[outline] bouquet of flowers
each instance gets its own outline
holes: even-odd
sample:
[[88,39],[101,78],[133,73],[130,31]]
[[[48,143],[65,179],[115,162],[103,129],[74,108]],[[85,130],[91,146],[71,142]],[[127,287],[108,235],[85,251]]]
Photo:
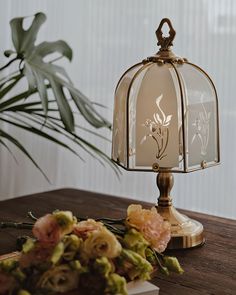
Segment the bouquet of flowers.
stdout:
[[170,239],[170,224],[163,220],[154,207],[149,210],[143,209],[141,205],[130,205],[127,210],[127,217],[123,219],[78,219],[69,211],[57,211],[39,218],[32,226],[33,238],[27,238],[18,257],[4,260],[0,263],[0,294],[28,295],[53,294],[76,290],[81,294],[127,295],[126,283],[130,281],[141,280],[148,280],[159,271],[168,275],[171,272],[183,273],[183,271],[178,261],[175,257],[166,256],[162,253],[165,249]]

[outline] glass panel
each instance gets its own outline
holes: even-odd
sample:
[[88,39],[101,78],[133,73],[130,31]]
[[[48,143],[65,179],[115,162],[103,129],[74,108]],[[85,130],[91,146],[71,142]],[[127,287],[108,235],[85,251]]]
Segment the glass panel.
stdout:
[[113,127],[112,151],[112,159],[118,162],[124,166],[127,167],[126,144],[126,106],[128,91],[131,81],[133,77],[138,70],[143,64],[139,64],[128,71],[121,80],[118,85],[115,94],[114,110]]
[[180,92],[177,77],[172,66],[168,64],[160,66],[155,63],[144,68],[134,81],[131,90],[129,100],[129,136],[130,140],[129,147],[129,152],[130,168],[141,169],[152,169],[153,163],[157,163],[162,168],[170,168],[179,167],[179,153],[180,149],[179,144],[179,128],[181,120],[178,112],[180,99]]
[[218,145],[217,122],[217,114],[216,95],[212,84],[207,75],[195,66],[189,64],[185,64],[178,67],[183,85],[186,107],[186,134],[185,132],[186,141],[187,165],[189,169],[194,168],[200,168],[202,161],[204,161],[209,164],[218,162]]

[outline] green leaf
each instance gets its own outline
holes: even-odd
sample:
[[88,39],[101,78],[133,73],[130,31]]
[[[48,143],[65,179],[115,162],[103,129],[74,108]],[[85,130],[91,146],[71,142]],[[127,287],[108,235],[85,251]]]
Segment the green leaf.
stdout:
[[[31,106],[35,106],[40,103],[39,102],[35,102],[33,103],[27,103],[23,105],[19,106],[20,107],[16,109],[22,110],[25,106],[25,111],[30,112],[28,113],[33,113],[38,116],[45,118],[46,117],[42,114],[38,113],[38,110],[34,108],[30,109],[27,107]],[[100,134],[82,126],[76,125],[75,126],[75,127],[89,133],[94,135],[110,143],[111,143],[111,140],[108,138]],[[61,122],[61,120],[60,119],[50,115],[47,115],[47,119],[51,119],[52,121]],[[17,108],[13,108],[15,109]],[[9,110],[11,110],[10,108]]]
[[42,103],[43,109],[45,114],[47,114],[48,110],[48,98],[46,85],[44,83],[44,78],[40,73],[35,71],[34,74],[36,83],[38,86],[38,90],[40,98]]
[[[100,159],[96,157],[96,155],[98,156],[106,163],[111,167],[119,179],[120,172],[121,173],[118,167],[115,163],[111,161],[109,157],[95,146],[76,134],[77,133],[71,133],[65,130],[63,126],[58,123],[59,119],[49,116],[47,116],[47,120],[45,124],[43,125],[43,121],[44,123],[46,118],[44,114],[41,114],[35,113],[32,111],[34,110],[30,111],[29,116],[24,116],[28,119],[32,120],[32,122],[40,124],[40,126],[45,126],[43,127],[48,128],[53,131],[58,133],[59,134],[63,135],[70,140],[74,141],[77,144],[85,151],[91,156],[93,157],[101,163],[99,164],[103,164],[100,160]],[[41,121],[36,121],[35,114],[37,117],[41,117]],[[95,135],[99,136],[99,133]]]
[[67,131],[74,131],[74,119],[73,114],[68,102],[65,98],[62,86],[54,81],[51,81],[52,89],[55,97],[57,101],[58,106],[61,117]]
[[8,151],[13,158],[16,163],[18,164],[18,162],[15,156],[9,147],[4,141],[0,139],[0,144],[4,146]]
[[[113,162],[110,159],[106,154],[101,151],[95,146],[90,143],[77,135],[78,134],[68,132],[64,130],[63,126],[58,123],[57,123],[53,121],[58,121],[58,119],[50,116],[47,116],[47,122],[43,125],[44,120],[45,122],[45,115],[31,112],[31,114],[30,112],[31,117],[27,117],[34,122],[35,122],[35,118],[36,117],[32,118],[32,114],[42,118],[42,121],[38,122],[36,120],[36,123],[38,123],[51,130],[63,135],[67,138],[74,141],[77,144],[85,151],[91,156],[97,160],[103,165],[103,164],[100,159],[96,157],[96,155],[100,157],[105,162],[113,169],[119,179],[120,171],[117,165]],[[99,133],[95,135],[99,136]],[[69,137],[72,136],[73,138]]]
[[32,23],[28,30],[23,30],[23,22],[24,18],[16,18],[11,21],[12,35],[13,43],[18,55],[25,62],[23,72],[27,78],[29,86],[29,92],[36,88],[37,88],[41,99],[45,114],[47,114],[48,108],[48,104],[47,91],[45,81],[46,80],[51,84],[54,95],[57,101],[61,118],[67,130],[72,131],[74,130],[74,118],[66,97],[63,90],[63,80],[57,78],[61,74],[65,79],[69,80],[67,75],[64,69],[49,62],[44,62],[44,58],[53,53],[59,53],[70,60],[72,59],[72,51],[66,42],[61,40],[54,42],[43,42],[36,46],[35,45],[37,34],[42,24],[46,19],[46,17],[42,12],[35,15]]
[[59,40],[55,42],[43,42],[37,46],[36,45],[35,50],[33,54],[29,56],[35,56],[37,55],[43,58],[48,55],[54,53],[59,53],[63,56],[68,58],[71,62],[73,54],[72,50],[65,41],[61,40]]
[[[2,89],[0,91],[0,99],[4,97],[19,81],[19,80],[23,77],[21,73],[20,75],[19,75],[13,79],[13,80],[10,84],[6,86]],[[3,84],[7,84],[6,82]]]
[[81,113],[86,119],[90,124],[97,128],[103,127],[105,126],[109,128],[111,128],[111,124],[106,120],[97,112],[93,106],[92,102],[83,94],[78,90],[70,87],[68,87],[68,88],[73,99],[77,107],[80,111]]
[[35,76],[34,71],[28,63],[29,62],[25,61],[24,68],[23,72],[27,79],[28,80],[29,92],[33,91],[37,86],[37,82]]
[[6,84],[7,83],[11,82],[11,81],[16,79],[19,75],[21,75],[23,74],[18,71],[14,71],[16,72],[11,73],[4,77],[0,79],[0,89],[4,88]]
[[18,140],[1,129],[0,130],[0,137],[6,138],[9,141],[13,144],[25,154],[32,162],[36,167],[36,168],[40,170],[40,171],[44,176],[46,180],[50,182],[48,178],[41,168],[38,165],[29,153],[24,147]]
[[72,59],[72,51],[66,42],[61,40],[53,42],[43,42],[36,46],[34,44],[36,37],[33,38],[33,32],[36,36],[41,25],[45,19],[43,14],[37,14],[34,19],[30,28],[26,32],[23,28],[23,18],[17,18],[11,22],[13,35],[22,34],[22,36],[14,39],[14,45],[19,56],[22,56],[22,60],[25,62],[23,72],[27,78],[30,92],[37,87],[42,102],[45,114],[47,114],[47,104],[48,106],[47,90],[45,86],[46,80],[50,84],[54,95],[57,102],[61,118],[67,130],[72,132],[74,129],[74,120],[70,105],[67,102],[67,98],[65,94],[64,88],[68,89],[78,109],[87,121],[96,128],[105,127],[111,128],[111,124],[98,113],[91,102],[86,96],[73,86],[65,70],[61,67],[50,62],[45,62],[45,58],[50,54],[54,53],[58,53],[70,60]]
[[68,131],[74,131],[74,119],[73,114],[63,90],[64,85],[63,80],[59,76],[59,74],[64,76],[67,80],[67,76],[63,68],[43,61],[43,57],[44,57],[51,53],[56,51],[61,53],[68,58],[72,58],[72,53],[70,47],[64,42],[62,41],[52,42],[53,43],[45,42],[42,43],[36,47],[31,55],[30,54],[26,60],[25,58],[25,66],[23,71],[26,76],[28,80],[29,86],[30,91],[36,87],[38,89],[42,102],[44,109],[46,115],[47,111],[48,102],[46,89],[45,80],[47,80],[51,86],[53,93],[58,105],[60,115],[63,123]]
[[34,18],[31,25],[28,30],[24,30],[23,27],[23,22],[26,17],[21,17],[12,19],[10,23],[12,32],[12,38],[13,44],[18,54],[22,54],[26,55],[31,52],[34,48],[34,44],[36,40],[38,32],[41,26],[46,20],[46,16],[45,14],[40,12],[34,15]]
[[115,162],[111,161],[111,159],[103,152],[94,145],[90,143],[84,139],[80,137],[77,138],[84,144],[84,145],[88,147],[103,159],[113,170],[118,178],[121,173],[119,168],[116,164]]
[[[38,135],[55,143],[59,145],[63,146],[63,147],[68,149],[75,154],[78,155],[76,151],[75,151],[67,145],[61,141],[47,133],[32,126],[26,126],[22,124],[17,123],[10,120],[6,119],[2,117],[0,117],[0,121],[3,121],[8,123],[16,127],[18,127],[32,133],[36,135]],[[2,129],[1,132],[3,132]]]
[[[13,105],[17,103],[20,104],[22,100],[23,101],[24,101],[33,94],[37,92],[37,89],[35,89],[31,91],[32,92],[26,91],[21,93],[10,98],[6,100],[1,103],[0,104],[0,113],[2,113],[8,109],[8,108],[13,106]],[[50,86],[51,85],[46,86],[49,88]]]

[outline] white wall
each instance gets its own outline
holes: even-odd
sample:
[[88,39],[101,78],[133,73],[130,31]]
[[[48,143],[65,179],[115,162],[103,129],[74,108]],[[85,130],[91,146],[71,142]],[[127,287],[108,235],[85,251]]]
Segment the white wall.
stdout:
[[[232,218],[236,218],[236,199],[234,195],[236,188],[236,140],[235,136],[236,116],[235,85],[236,51],[236,1],[230,0],[166,0],[68,0],[43,0],[39,1],[25,0],[0,0],[0,34],[1,64],[6,63],[1,52],[12,47],[8,22],[12,17],[30,15],[40,11],[46,12],[48,18],[39,35],[40,40],[50,40],[65,39],[74,50],[74,58],[71,64],[64,64],[77,87],[94,100],[107,106],[103,113],[108,119],[112,120],[113,100],[114,89],[121,74],[130,66],[157,51],[156,44],[155,31],[162,17],[170,17],[177,32],[174,48],[175,52],[204,68],[212,78],[217,88],[220,102],[221,140],[221,166],[185,175],[176,175],[174,188],[172,193],[176,206],[189,209]],[[2,199],[64,187],[73,187],[155,202],[158,194],[155,184],[155,175],[151,173],[141,173],[123,172],[120,182],[109,168],[105,168],[92,159],[87,157],[85,163],[66,151],[37,137],[13,130],[5,126],[6,130],[17,134],[50,178],[52,184],[48,183],[26,158],[19,152],[14,150],[19,163],[18,166],[8,153],[0,146],[0,195]],[[110,155],[110,144],[99,143],[100,147]],[[112,137],[106,130],[105,135]],[[87,137],[95,142],[95,138]]]

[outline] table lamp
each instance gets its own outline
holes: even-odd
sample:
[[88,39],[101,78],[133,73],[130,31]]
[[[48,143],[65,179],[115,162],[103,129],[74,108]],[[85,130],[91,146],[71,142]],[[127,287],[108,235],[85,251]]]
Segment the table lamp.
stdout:
[[[157,184],[160,194],[156,208],[165,220],[169,221],[171,225],[171,240],[168,246],[169,249],[186,248],[194,247],[204,243],[203,224],[180,213],[173,207],[170,192],[174,182],[173,173],[187,173],[219,164],[219,132],[218,101],[215,86],[207,73],[198,66],[191,63],[186,59],[175,55],[171,50],[172,43],[176,33],[169,19],[164,18],[161,22],[156,32],[157,37],[160,48],[156,54],[147,58],[131,67],[123,74],[118,83],[115,92],[112,150],[112,159],[123,168],[130,171],[148,171],[157,173]],[[163,25],[169,25],[169,36],[163,36]]]

